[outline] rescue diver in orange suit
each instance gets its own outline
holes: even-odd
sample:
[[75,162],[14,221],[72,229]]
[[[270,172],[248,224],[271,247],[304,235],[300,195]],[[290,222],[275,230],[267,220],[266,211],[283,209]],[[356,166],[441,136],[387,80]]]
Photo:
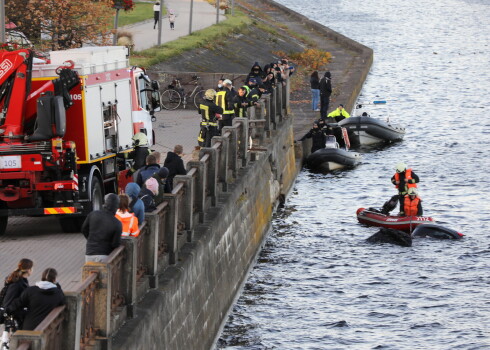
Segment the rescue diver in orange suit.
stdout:
[[392,178],[391,177],[391,182],[394,184],[398,191],[400,208],[401,209],[404,201],[404,197],[407,193],[410,188],[415,188],[418,186],[415,184],[419,183],[419,177],[413,172],[411,168],[407,168],[407,165],[403,163],[396,164],[396,172]]
[[407,190],[408,194],[404,196],[403,205],[400,209],[400,214],[407,216],[423,216],[422,200],[418,197],[418,193],[417,189],[412,187]]

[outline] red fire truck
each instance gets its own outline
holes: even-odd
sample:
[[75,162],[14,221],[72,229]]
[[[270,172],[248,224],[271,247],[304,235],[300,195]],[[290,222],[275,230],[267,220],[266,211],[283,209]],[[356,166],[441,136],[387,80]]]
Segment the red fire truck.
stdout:
[[21,215],[34,216],[57,215],[64,232],[77,232],[87,213],[102,207],[104,193],[119,192],[118,179],[131,166],[123,157],[133,149],[132,138],[136,132],[144,132],[152,145],[154,137],[152,126],[153,113],[160,109],[158,82],[150,80],[143,69],[129,66],[126,47],[111,47],[90,47],[51,52],[49,61],[36,62],[31,50],[0,51],[0,235],[5,232],[9,217]]

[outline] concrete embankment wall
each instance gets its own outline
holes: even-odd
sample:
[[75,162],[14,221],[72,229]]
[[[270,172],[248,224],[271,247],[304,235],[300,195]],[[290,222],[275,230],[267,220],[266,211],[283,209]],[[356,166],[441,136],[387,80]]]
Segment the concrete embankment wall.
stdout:
[[170,267],[160,276],[158,287],[148,293],[135,308],[135,318],[128,320],[118,333],[113,343],[113,349],[209,349],[223,322],[269,229],[273,211],[279,196],[289,190],[293,183],[298,169],[295,161],[291,119],[286,117],[277,128],[269,142],[250,154],[256,160],[249,162],[247,167],[240,169],[235,183],[228,187],[228,191],[220,194],[217,205],[206,212],[204,223],[196,228],[193,241],[185,245],[179,254],[178,262]]

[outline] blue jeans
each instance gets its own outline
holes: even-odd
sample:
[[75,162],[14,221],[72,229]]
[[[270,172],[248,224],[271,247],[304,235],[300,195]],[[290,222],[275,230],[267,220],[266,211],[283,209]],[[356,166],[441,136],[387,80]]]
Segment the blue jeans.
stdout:
[[319,108],[320,98],[320,90],[318,89],[311,89],[312,95],[312,110],[315,110]]

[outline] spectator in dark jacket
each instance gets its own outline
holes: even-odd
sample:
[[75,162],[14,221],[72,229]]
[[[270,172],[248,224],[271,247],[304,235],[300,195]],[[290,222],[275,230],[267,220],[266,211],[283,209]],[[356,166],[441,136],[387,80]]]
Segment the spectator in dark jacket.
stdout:
[[119,197],[113,193],[105,195],[105,201],[102,210],[92,211],[87,217],[82,226],[81,230],[87,240],[86,247],[86,262],[101,262],[116,248],[120,245],[122,230],[122,224],[115,216],[119,206]]
[[160,169],[160,165],[157,162],[157,160],[154,154],[149,154],[146,158],[146,166],[140,169],[138,173],[136,182],[141,188],[148,178],[149,178],[154,174]]
[[171,192],[173,189],[173,178],[177,175],[185,175],[186,171],[184,165],[184,163],[181,157],[183,153],[183,149],[182,145],[176,145],[173,152],[169,151],[165,160],[164,165],[169,170],[169,174],[167,180]]
[[324,77],[320,80],[319,89],[320,87],[320,104],[321,106],[320,111],[320,115],[322,119],[326,118],[327,117],[327,113],[329,106],[330,96],[332,92],[331,77],[331,73],[328,71],[324,73]]
[[[17,269],[12,272],[5,280],[5,285],[8,285],[1,307],[5,310],[7,310],[11,303],[21,296],[22,292],[30,286],[27,279],[32,273],[33,269],[33,262],[29,259],[24,258],[19,261]],[[25,313],[22,309],[13,311],[11,314],[20,326],[21,325],[25,316]]]
[[145,218],[144,211],[144,203],[140,200],[138,196],[141,190],[140,186],[133,182],[131,182],[126,185],[125,192],[130,198],[130,202],[129,206],[130,212],[134,213],[134,215],[138,218],[138,222],[141,226]]
[[21,329],[26,330],[34,330],[54,308],[65,304],[65,298],[60,286],[56,283],[57,271],[53,268],[48,268],[43,272],[41,281],[36,283],[36,285],[25,289],[21,296],[9,306],[8,311],[13,312],[18,309],[27,308],[28,310]]
[[259,62],[255,62],[251,69],[250,73],[247,76],[245,82],[245,84],[248,84],[250,79],[252,78],[255,79],[255,80],[257,84],[261,84],[264,76],[265,75],[262,69],[258,63]]
[[158,183],[158,194],[154,197],[155,205],[156,206],[163,202],[163,197],[164,193],[169,193],[171,192],[166,181],[169,173],[169,170],[165,167],[161,167],[152,177],[156,179]]

